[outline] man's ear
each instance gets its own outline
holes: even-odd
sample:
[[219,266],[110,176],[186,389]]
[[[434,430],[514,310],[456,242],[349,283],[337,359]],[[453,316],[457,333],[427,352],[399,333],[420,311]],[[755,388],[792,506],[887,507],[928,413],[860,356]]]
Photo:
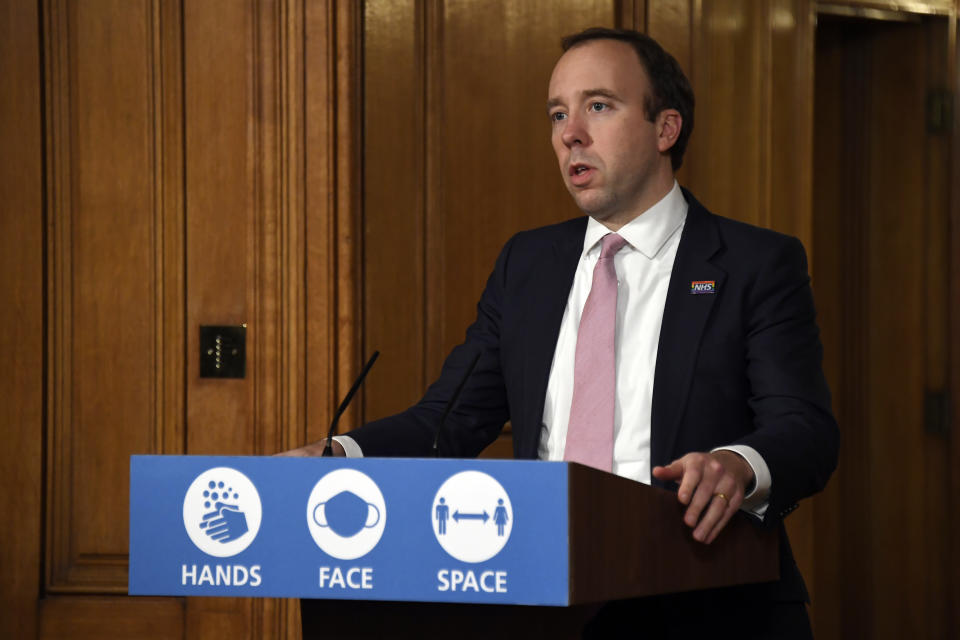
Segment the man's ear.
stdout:
[[664,109],[658,114],[657,119],[658,149],[661,153],[667,152],[675,143],[681,132],[683,123],[681,114],[676,109]]

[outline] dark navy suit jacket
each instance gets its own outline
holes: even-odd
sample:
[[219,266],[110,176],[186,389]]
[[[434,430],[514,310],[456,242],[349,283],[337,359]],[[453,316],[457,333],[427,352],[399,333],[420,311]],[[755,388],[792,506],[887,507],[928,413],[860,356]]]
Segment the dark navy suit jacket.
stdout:
[[[773,477],[765,524],[777,526],[800,500],[822,489],[837,463],[839,437],[821,364],[822,353],[804,250],[795,238],[713,215],[684,190],[689,210],[676,255],[665,304],[654,378],[651,426],[651,466],[664,465],[685,454],[731,444],[748,444],[764,458]],[[517,234],[505,244],[478,304],[477,319],[467,330],[466,339],[447,357],[440,376],[417,405],[400,414],[366,424],[350,433],[367,456],[428,456],[441,415],[477,348],[482,356],[440,438],[442,456],[473,457],[496,438],[507,420],[512,421],[514,453],[516,458],[537,458],[547,382],[562,318],[582,250],[587,218],[581,218]],[[779,599],[806,599],[805,589],[782,534],[781,581],[762,591]],[[695,295],[690,292],[693,281],[715,281],[715,292]]]

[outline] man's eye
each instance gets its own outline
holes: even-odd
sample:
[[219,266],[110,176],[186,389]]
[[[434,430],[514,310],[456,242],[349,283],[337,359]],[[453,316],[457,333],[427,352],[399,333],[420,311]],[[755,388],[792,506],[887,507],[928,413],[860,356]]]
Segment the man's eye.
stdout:
[[556,122],[563,120],[566,118],[566,114],[561,112],[556,112],[551,114],[550,113],[550,117],[551,121]]
[[594,112],[599,112],[603,111],[607,109],[607,104],[599,102],[595,102],[590,104],[590,110]]

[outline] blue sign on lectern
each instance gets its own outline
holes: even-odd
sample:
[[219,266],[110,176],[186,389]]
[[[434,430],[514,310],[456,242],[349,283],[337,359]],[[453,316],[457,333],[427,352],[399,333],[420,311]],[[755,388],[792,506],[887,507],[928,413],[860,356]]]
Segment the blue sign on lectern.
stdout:
[[532,461],[169,456],[132,456],[131,461],[129,594],[136,595],[287,597],[547,605],[566,605],[569,601],[567,490],[567,464]]

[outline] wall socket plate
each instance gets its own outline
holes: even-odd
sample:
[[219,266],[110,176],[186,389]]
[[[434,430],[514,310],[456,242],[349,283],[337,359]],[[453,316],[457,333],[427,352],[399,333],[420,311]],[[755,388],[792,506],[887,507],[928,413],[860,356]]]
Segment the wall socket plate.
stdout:
[[245,378],[245,342],[246,324],[235,326],[200,326],[200,378]]

